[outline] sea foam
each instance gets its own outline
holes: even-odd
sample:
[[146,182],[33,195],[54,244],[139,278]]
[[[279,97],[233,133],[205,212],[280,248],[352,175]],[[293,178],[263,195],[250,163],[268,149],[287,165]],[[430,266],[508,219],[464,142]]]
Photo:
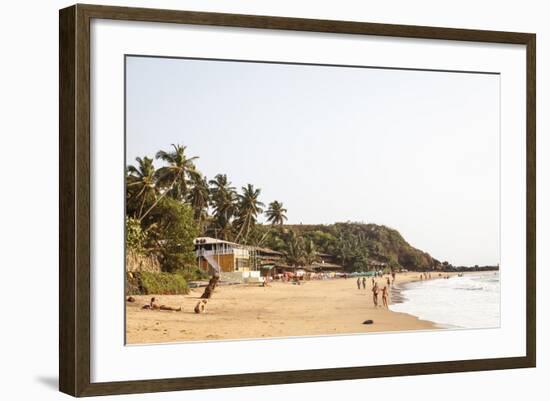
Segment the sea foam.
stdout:
[[454,276],[448,279],[437,278],[404,284],[401,288],[402,303],[390,305],[390,310],[410,314],[424,320],[428,320],[443,326],[453,328],[494,328],[500,326],[500,277],[498,272],[485,272],[481,273],[467,273],[462,277]]

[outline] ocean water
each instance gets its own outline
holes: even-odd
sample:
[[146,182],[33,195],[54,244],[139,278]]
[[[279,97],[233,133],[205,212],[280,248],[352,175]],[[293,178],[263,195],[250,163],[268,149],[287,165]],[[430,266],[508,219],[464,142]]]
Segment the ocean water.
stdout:
[[434,278],[430,280],[420,281],[404,284],[401,288],[401,295],[404,299],[402,303],[390,305],[390,310],[411,314],[424,320],[428,320],[445,327],[454,328],[492,328],[500,326],[500,276],[498,272],[483,272],[478,274],[472,273],[466,274],[462,277],[455,276],[448,279]]

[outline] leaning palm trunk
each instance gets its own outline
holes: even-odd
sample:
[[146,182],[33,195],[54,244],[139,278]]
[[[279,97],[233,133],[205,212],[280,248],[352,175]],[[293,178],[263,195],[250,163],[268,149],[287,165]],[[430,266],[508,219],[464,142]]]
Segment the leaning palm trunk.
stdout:
[[[239,242],[238,241],[242,234],[243,235],[246,233],[244,232],[248,233],[250,224],[249,217],[247,216],[244,221],[240,228],[238,233],[235,239],[235,242]],[[244,231],[245,229],[246,226],[246,231]]]
[[147,216],[166,195],[167,194],[171,191],[177,181],[179,175],[178,173],[172,182],[169,188],[163,193],[161,195],[145,213],[141,216],[137,219],[141,222],[143,218]]
[[243,231],[244,227],[244,222],[239,229],[239,230],[236,237],[235,238],[235,242],[239,242],[238,241]]
[[[261,246],[264,242],[268,235],[271,233],[275,226],[275,224],[272,224],[261,238],[258,244],[258,246]],[[281,223],[280,225],[282,225]]]
[[219,280],[219,275],[215,274],[217,275],[213,275],[203,293],[200,298],[203,299],[210,299]]
[[[138,215],[141,216],[146,199],[146,196],[144,196],[141,203]],[[138,220],[140,220],[139,218]]]

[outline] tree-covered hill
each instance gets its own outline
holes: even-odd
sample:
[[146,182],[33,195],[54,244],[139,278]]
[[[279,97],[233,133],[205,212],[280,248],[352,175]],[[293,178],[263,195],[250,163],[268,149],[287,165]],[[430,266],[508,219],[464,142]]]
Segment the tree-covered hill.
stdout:
[[349,271],[364,271],[372,268],[373,263],[382,262],[393,268],[404,268],[410,270],[424,270],[441,268],[442,264],[427,253],[415,248],[408,243],[397,230],[382,225],[346,222],[327,225],[284,225],[276,231],[270,233],[266,245],[278,250],[283,251],[287,248],[288,232],[294,232],[297,236],[313,243],[317,253],[325,253],[333,256]]

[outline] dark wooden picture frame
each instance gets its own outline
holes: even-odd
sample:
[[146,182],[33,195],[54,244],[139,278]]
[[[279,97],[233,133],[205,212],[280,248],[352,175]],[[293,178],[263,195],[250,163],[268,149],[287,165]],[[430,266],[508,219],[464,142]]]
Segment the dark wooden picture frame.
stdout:
[[[59,23],[60,30],[59,121],[60,126],[59,205],[60,230],[59,243],[60,262],[59,323],[59,387],[62,392],[75,396],[85,396],[228,387],[398,376],[533,367],[536,363],[536,203],[535,172],[536,149],[535,126],[536,115],[535,98],[536,38],[535,34],[352,22],[213,13],[132,8],[89,5],[76,5],[60,10]],[[527,183],[526,202],[527,206],[526,225],[526,356],[518,357],[358,367],[273,372],[149,380],[91,383],[90,378],[90,99],[90,23],[93,18],[119,20],[156,22],[349,34],[513,44],[526,45],[526,99]]]

